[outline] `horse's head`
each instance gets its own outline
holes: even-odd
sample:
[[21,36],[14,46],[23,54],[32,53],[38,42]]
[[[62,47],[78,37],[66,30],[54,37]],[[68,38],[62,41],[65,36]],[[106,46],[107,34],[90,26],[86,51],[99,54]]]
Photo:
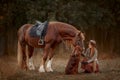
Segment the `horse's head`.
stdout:
[[80,46],[82,51],[86,48],[84,48],[84,43],[85,37],[83,33],[79,31],[78,31],[75,36],[74,42],[74,46]]

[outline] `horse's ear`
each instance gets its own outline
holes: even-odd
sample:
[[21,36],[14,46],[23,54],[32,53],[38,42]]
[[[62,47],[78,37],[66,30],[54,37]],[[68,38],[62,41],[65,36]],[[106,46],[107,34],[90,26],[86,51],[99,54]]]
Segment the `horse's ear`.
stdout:
[[75,35],[77,36],[80,36],[81,35],[81,31],[77,31],[79,32]]
[[83,34],[80,30],[77,34],[77,36],[81,37],[84,41],[85,39],[84,32]]
[[81,32],[81,34],[80,34],[83,40],[85,40],[85,34]]

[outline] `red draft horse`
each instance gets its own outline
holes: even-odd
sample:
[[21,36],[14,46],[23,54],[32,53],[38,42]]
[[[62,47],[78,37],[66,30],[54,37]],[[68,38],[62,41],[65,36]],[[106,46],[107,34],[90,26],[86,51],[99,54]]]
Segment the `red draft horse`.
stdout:
[[[80,43],[79,46],[83,49],[84,47],[83,42],[85,37],[84,36],[82,32],[78,30],[73,26],[69,24],[61,22],[49,22],[46,34],[44,39],[45,43],[44,45],[38,45],[39,37],[31,37],[30,35],[30,31],[33,26],[32,24],[26,24],[21,27],[20,28],[18,31],[18,65],[23,69],[27,69],[34,70],[35,68],[32,62],[32,59],[34,48],[43,48],[43,52],[42,65],[41,63],[39,70],[37,71],[42,72],[52,72],[53,70],[51,66],[52,64],[52,59],[54,55],[54,50],[56,46],[64,40],[64,41],[68,40],[72,42],[72,44],[74,47]],[[49,59],[46,68],[45,65],[47,58]]]

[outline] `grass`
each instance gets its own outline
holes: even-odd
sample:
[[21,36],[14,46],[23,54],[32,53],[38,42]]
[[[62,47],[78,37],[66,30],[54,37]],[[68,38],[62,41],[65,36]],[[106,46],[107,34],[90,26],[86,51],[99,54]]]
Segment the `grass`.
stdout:
[[55,55],[54,59],[53,60],[53,66],[52,64],[54,71],[55,72],[43,73],[39,73],[38,70],[40,63],[41,59],[41,55],[37,54],[35,54],[34,57],[34,62],[36,69],[35,71],[25,71],[18,68],[17,67],[17,63],[16,56],[8,57],[9,56],[1,57],[0,60],[0,80],[120,80],[120,58],[118,57],[119,58],[107,59],[103,59],[105,60],[100,59],[99,63],[100,67],[100,72],[96,74],[94,73],[87,74],[83,73],[81,69],[79,67],[79,74],[75,75],[65,75],[64,70],[68,60],[69,56],[69,54],[66,54],[66,56]]

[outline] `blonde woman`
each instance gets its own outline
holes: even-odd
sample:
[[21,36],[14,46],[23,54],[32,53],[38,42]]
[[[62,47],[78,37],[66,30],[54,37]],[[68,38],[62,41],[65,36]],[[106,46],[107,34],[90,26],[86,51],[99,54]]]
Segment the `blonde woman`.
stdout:
[[97,60],[98,54],[98,52],[96,48],[96,41],[94,40],[90,40],[88,46],[88,48],[84,54],[81,55],[84,57],[84,58],[82,62],[81,63],[81,68],[85,70],[83,71],[86,73],[96,72],[94,73],[99,72],[98,59]]

